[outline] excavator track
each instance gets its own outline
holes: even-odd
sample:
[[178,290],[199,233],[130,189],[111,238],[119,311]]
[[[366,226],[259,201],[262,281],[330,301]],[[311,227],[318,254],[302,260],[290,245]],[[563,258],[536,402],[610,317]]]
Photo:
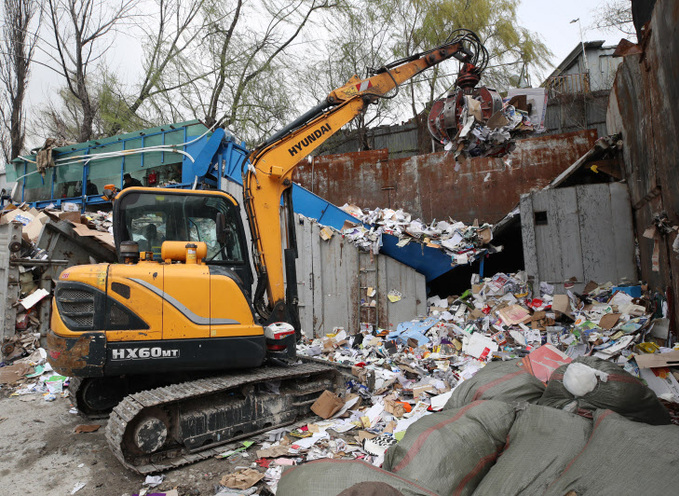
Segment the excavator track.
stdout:
[[113,453],[124,466],[140,474],[158,473],[202,460],[220,453],[224,444],[292,423],[300,417],[309,415],[311,405],[325,388],[332,390],[342,381],[335,369],[326,365],[306,363],[289,367],[265,367],[233,374],[226,374],[158,388],[128,395],[114,408],[110,416],[106,432],[107,440]]

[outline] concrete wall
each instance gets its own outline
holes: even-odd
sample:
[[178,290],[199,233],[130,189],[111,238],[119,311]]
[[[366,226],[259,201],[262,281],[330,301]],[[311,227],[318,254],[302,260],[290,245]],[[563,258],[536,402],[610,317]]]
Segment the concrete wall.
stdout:
[[[624,158],[625,174],[630,193],[640,256],[641,276],[653,288],[667,293],[676,333],[679,310],[676,301],[679,290],[679,257],[672,247],[677,232],[660,235],[656,240],[644,238],[642,233],[651,225],[656,214],[667,212],[669,225],[679,225],[679,71],[679,2],[667,0],[658,0],[650,24],[650,32],[641,44],[645,53],[626,56],[619,69],[611,95],[607,119],[609,130],[622,133],[624,144]],[[658,270],[653,270],[652,257],[657,242]]]
[[596,130],[587,130],[555,136],[539,137],[519,141],[513,153],[503,158],[477,158],[455,162],[452,154],[443,152],[398,159],[389,159],[389,152],[384,150],[315,157],[311,162],[298,166],[292,179],[318,195],[337,205],[353,203],[363,208],[375,208],[379,207],[402,208],[427,222],[450,218],[470,223],[475,219],[495,223],[518,204],[520,195],[545,186],[592,147],[597,138]]

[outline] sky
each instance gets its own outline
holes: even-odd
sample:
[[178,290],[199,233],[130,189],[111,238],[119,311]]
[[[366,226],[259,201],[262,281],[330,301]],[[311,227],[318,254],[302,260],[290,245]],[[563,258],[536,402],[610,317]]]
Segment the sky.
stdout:
[[[538,34],[553,53],[550,65],[539,78],[533,75],[532,86],[539,86],[543,79],[580,43],[581,37],[578,23],[570,24],[571,20],[579,18],[583,33],[584,41],[605,40],[607,45],[616,45],[622,36],[614,33],[604,33],[590,28],[594,20],[594,11],[604,0],[570,0],[566,2],[557,2],[553,0],[522,0],[518,12],[519,20],[524,27]],[[129,81],[135,81],[134,73],[140,71],[141,48],[138,41],[127,37],[122,37],[117,39],[109,54],[117,54],[111,62],[114,70]],[[33,65],[32,77],[29,89],[29,99],[28,106],[34,108],[53,97],[53,92],[63,82],[50,71],[38,65]]]
[[[554,54],[551,61],[551,66],[545,76],[549,74],[581,41],[578,23],[569,23],[575,19],[580,19],[584,41],[595,41],[602,40],[606,41],[606,45],[617,45],[622,37],[622,33],[603,32],[590,28],[594,22],[595,11],[598,6],[602,4],[602,0],[570,0],[566,1],[542,0],[522,0],[518,12],[519,20],[524,27],[540,35],[543,41]],[[535,87],[543,81],[532,81]]]

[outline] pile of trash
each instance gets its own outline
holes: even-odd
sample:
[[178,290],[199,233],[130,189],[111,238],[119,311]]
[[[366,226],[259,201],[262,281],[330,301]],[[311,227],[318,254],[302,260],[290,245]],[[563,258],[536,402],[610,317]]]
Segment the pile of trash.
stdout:
[[434,221],[429,225],[418,219],[413,219],[412,215],[402,210],[378,209],[365,211],[354,205],[344,204],[341,209],[358,219],[362,224],[345,223],[342,235],[362,250],[377,254],[382,243],[380,238],[384,233],[395,236],[400,239],[396,246],[403,247],[412,242],[419,243],[428,247],[442,250],[451,257],[453,265],[464,265],[472,262],[488,252],[497,253],[502,249],[488,244],[492,241],[492,226],[486,223],[480,226],[476,223],[470,226],[458,221]]
[[[307,494],[340,494],[335,485],[365,481],[395,485],[405,494],[443,493],[452,487],[465,487],[461,494],[497,494],[497,481],[505,481],[507,493],[526,484],[541,493],[554,482],[560,489],[583,476],[573,467],[565,479],[555,479],[584,447],[610,443],[610,433],[636,429],[645,441],[633,449],[645,449],[655,443],[675,439],[679,428],[664,424],[678,423],[679,387],[672,367],[679,359],[667,328],[665,300],[642,287],[589,283],[581,293],[567,288],[561,294],[546,283],[535,289],[524,272],[472,279],[471,289],[458,296],[429,298],[429,315],[388,329],[335,329],[333,333],[299,343],[298,354],[301,359],[333,363],[347,378],[343,390],[323,392],[310,409],[318,416],[229,445],[216,457],[227,462],[215,489],[217,495],[273,493],[290,494],[292,490]],[[14,394],[43,394],[48,400],[61,394],[67,379],[50,372],[43,350],[34,341],[32,354],[0,368],[0,378],[14,374]],[[455,442],[463,443],[468,429],[478,429],[479,449],[456,449]],[[440,461],[457,455],[463,457],[440,477]],[[545,449],[528,461],[524,446],[543,445]],[[160,478],[146,483],[160,492],[167,483]],[[537,442],[529,436],[552,436],[554,442]],[[474,458],[477,454],[485,459],[482,470],[469,477],[481,461]],[[659,476],[662,484],[674,483],[673,475]],[[512,450],[518,455],[498,458],[496,454]],[[533,474],[547,460],[552,464]],[[595,453],[584,451],[582,456],[595,457]],[[594,422],[603,426],[593,430]]]
[[[218,456],[241,467],[223,476],[217,494],[230,494],[233,490],[259,492],[265,486],[274,493],[282,482],[281,493],[335,494],[360,480],[396,484],[404,494],[429,494],[421,488],[447,495],[437,484],[469,484],[462,494],[469,494],[477,487],[492,495],[497,480],[507,480],[507,473],[523,474],[542,490],[558,476],[551,468],[539,477],[525,475],[527,470],[499,464],[493,476],[494,457],[470,482],[463,467],[473,470],[477,461],[469,449],[453,448],[450,434],[442,434],[440,446],[432,435],[424,446],[417,440],[443,425],[464,431],[474,425],[489,437],[488,456],[504,451],[508,432],[518,444],[538,426],[547,425],[554,436],[571,441],[567,450],[559,444],[559,453],[541,456],[557,456],[563,467],[582,450],[592,432],[592,417],[611,423],[611,429],[647,426],[649,439],[677,438],[679,428],[664,424],[679,423],[674,413],[679,407],[679,387],[671,370],[666,367],[679,352],[671,350],[671,336],[663,332],[665,301],[650,293],[640,294],[641,287],[589,284],[584,292],[557,294],[547,283],[534,293],[525,272],[475,280],[471,289],[458,297],[429,298],[429,315],[388,329],[349,331],[339,328],[331,334],[299,343],[298,354],[304,360],[332,362],[347,378],[343,391],[325,391],[311,408],[318,418],[247,440]],[[437,461],[450,459],[460,452],[467,458],[447,467],[447,478],[437,475]],[[416,463],[411,453],[414,445],[429,457]],[[413,493],[409,480],[421,489]]]
[[[451,93],[444,99],[437,100],[433,105],[428,119],[430,132],[434,138],[444,146],[444,150],[454,153],[455,158],[463,157],[500,157],[512,152],[516,145],[516,139],[543,129],[546,94],[542,91],[542,99],[534,95],[519,94],[503,99],[493,90],[478,88],[474,93],[461,95],[456,92]],[[485,107],[497,109],[491,116]]]
[[[413,392],[413,400],[418,400],[421,386],[430,385],[428,392],[441,392],[455,387],[460,381],[470,377],[488,361],[521,358],[533,355],[545,346],[563,363],[582,356],[592,356],[614,362],[633,375],[649,381],[648,373],[636,363],[641,355],[670,350],[666,302],[658,295],[642,295],[640,286],[619,286],[589,283],[581,295],[568,290],[563,294],[554,294],[554,287],[543,283],[538,291],[534,293],[525,271],[510,275],[499,273],[482,281],[475,276],[471,289],[458,297],[441,298],[434,296],[429,298],[429,317],[401,323],[394,329],[377,330],[374,334],[364,330],[357,334],[349,334],[344,330],[319,338],[300,346],[300,354],[363,369],[363,376],[370,370],[375,378],[375,391],[395,385],[401,394]],[[679,402],[679,385],[670,373],[667,382],[677,388],[658,392],[669,400]],[[536,371],[539,380],[547,381],[552,370]]]
[[444,143],[444,148],[449,151],[454,149],[456,158],[462,154],[472,157],[487,157],[502,156],[512,152],[515,147],[515,141],[518,136],[532,133],[534,129],[532,122],[528,116],[528,112],[520,110],[504,100],[502,109],[486,120],[482,118],[481,102],[468,95],[464,95],[464,102],[460,118],[462,126],[457,135],[453,138],[453,142]]
[[20,358],[12,359],[5,358],[0,364],[0,391],[11,396],[20,397],[26,395],[42,395],[45,401],[54,401],[58,397],[68,397],[67,387],[69,379],[54,372],[47,360],[46,350],[39,345],[39,334],[33,336],[33,340],[30,344],[23,341],[23,351],[29,355]]
[[[557,295],[549,284],[543,284],[534,294],[525,272],[501,274],[473,283],[472,289],[457,297],[430,297],[428,317],[399,324],[396,328],[352,333],[343,330],[305,342],[298,347],[299,356],[330,362],[352,374],[345,391],[338,396],[326,391],[313,410],[325,420],[307,425],[309,440],[296,455],[295,463],[324,459],[367,462],[368,466],[321,462],[292,476],[315,479],[328,471],[357,471],[357,480],[379,481],[385,472],[371,472],[370,466],[393,471],[400,466],[395,446],[408,436],[416,443],[407,427],[424,425],[423,418],[461,411],[485,400],[543,405],[530,415],[539,419],[560,412],[590,419],[611,410],[620,415],[619,425],[627,419],[654,425],[678,423],[679,384],[671,367],[679,352],[670,348],[672,338],[667,331],[666,302],[658,295],[642,292],[642,287],[590,283],[581,294],[568,289]],[[500,437],[502,446],[491,449],[502,451],[507,431],[522,412],[511,407],[493,406],[489,418],[498,419],[498,408],[511,418]],[[409,479],[439,493],[432,478],[422,477],[420,463]],[[572,453],[577,454],[591,432],[590,423],[583,441]],[[399,451],[414,464],[406,446]],[[430,432],[420,426],[416,432]],[[479,484],[486,469],[474,483]],[[425,462],[430,467],[436,460]]]
[[[10,205],[1,212],[0,226],[7,231],[9,256],[5,259],[8,281],[18,280],[19,285],[9,284],[5,292],[6,302],[3,325],[0,329],[0,338],[2,346],[0,358],[1,383],[6,387],[23,388],[23,378],[36,379],[32,387],[44,393],[45,389],[42,384],[35,385],[43,375],[33,376],[42,369],[47,373],[51,371],[45,362],[44,351],[40,347],[49,326],[50,306],[53,281],[66,266],[97,260],[104,253],[115,259],[115,249],[111,230],[112,222],[110,213],[104,212],[81,214],[79,206],[71,203],[62,203],[61,210],[54,208],[36,209],[24,204],[18,206]],[[78,257],[70,243],[77,243],[81,251]],[[88,251],[85,246],[91,246],[101,251]],[[13,223],[21,229],[7,225]],[[50,232],[43,237],[46,228]]]
[[[115,250],[112,228],[112,213],[100,211],[81,214],[79,205],[72,203],[65,202],[58,208],[52,206],[39,210],[24,203],[18,206],[10,204],[1,212],[0,225],[6,224],[10,222],[18,222],[22,224],[22,239],[35,249],[45,224],[51,222],[68,221],[72,226],[77,236],[91,237],[110,250]],[[36,256],[47,258],[44,253],[37,254],[30,252],[28,258],[32,258]]]

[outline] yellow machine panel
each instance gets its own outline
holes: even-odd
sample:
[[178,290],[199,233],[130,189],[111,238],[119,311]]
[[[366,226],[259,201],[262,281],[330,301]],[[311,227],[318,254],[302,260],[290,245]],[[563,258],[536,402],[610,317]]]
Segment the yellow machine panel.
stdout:
[[174,264],[165,266],[163,305],[163,339],[202,338],[207,338],[210,334],[210,285],[209,268],[204,265],[197,265]]
[[60,281],[81,282],[87,284],[103,292],[107,291],[106,290],[107,273],[109,264],[94,264],[90,265],[74,266],[66,269],[60,274],[59,279]]
[[263,334],[263,328],[254,322],[252,311],[242,291],[234,280],[226,276],[218,275],[212,275],[210,281],[211,337],[257,336]]
[[141,318],[149,325],[149,329],[141,330],[123,330],[107,331],[107,340],[112,341],[132,341],[161,339],[163,326],[162,309],[163,300],[152,288],[157,288],[158,293],[164,291],[164,269],[161,264],[152,262],[141,262],[137,264],[118,264],[110,265],[108,280],[108,296],[119,302]]

